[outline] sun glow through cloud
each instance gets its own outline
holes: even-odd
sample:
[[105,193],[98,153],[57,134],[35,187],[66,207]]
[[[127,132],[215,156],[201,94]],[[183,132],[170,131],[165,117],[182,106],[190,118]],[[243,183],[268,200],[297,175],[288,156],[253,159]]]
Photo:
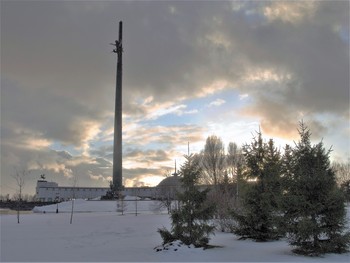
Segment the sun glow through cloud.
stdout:
[[179,168],[184,160],[183,155],[189,153],[198,153],[203,149],[207,136],[218,135],[227,146],[231,141],[240,145],[250,142],[254,133],[260,129],[265,139],[273,138],[281,150],[287,142],[292,145],[298,139],[297,124],[302,119],[310,126],[315,143],[323,138],[326,147],[333,145],[332,159],[347,161],[350,153],[349,109],[349,1],[186,1],[109,1],[55,1],[50,3],[31,1],[3,1],[1,5],[1,173],[1,193],[13,193],[15,186],[11,176],[14,166],[32,169],[33,177],[24,190],[30,194],[34,193],[37,176],[43,174],[62,185],[71,185],[74,177],[78,177],[80,186],[108,186],[111,179],[113,158],[115,86],[115,57],[108,43],[117,37],[116,16],[125,26],[123,38],[123,175],[125,186],[157,185],[169,170],[173,172],[175,159]]

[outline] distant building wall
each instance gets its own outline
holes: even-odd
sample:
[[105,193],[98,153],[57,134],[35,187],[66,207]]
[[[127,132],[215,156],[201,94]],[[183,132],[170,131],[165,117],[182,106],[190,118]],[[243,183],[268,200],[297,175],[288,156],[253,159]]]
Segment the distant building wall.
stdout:
[[[107,187],[84,187],[58,186],[58,184],[54,182],[48,182],[45,180],[38,180],[36,188],[36,199],[42,202],[65,201],[69,200],[73,198],[80,199],[92,199],[100,197],[105,196],[107,192],[111,188]],[[182,192],[182,188],[180,183],[176,177],[168,177],[161,182],[157,187],[125,187],[121,193],[125,196],[137,196],[142,198],[161,199],[168,198],[172,199],[176,199],[176,192]],[[202,191],[208,188],[210,189],[214,187],[211,185],[198,185],[199,189]],[[235,191],[236,186],[232,187]]]
[[125,187],[123,191],[122,190],[123,195],[136,196],[138,196],[142,198],[152,198],[152,199],[157,197],[157,191],[156,187]]
[[54,182],[49,182],[42,180],[37,181],[36,194],[37,200],[44,202],[49,202],[57,200],[64,201],[69,200],[73,198],[86,199],[91,199],[99,197],[105,195],[109,188],[87,187],[66,187],[58,186],[58,184]]
[[[38,180],[36,188],[36,197],[38,201],[47,202],[51,202],[56,200],[63,201],[69,200],[73,198],[84,199],[92,199],[100,197],[105,195],[110,188],[106,187],[105,188],[93,187],[70,187],[58,186],[58,184],[54,182],[48,182],[44,180]],[[123,195],[136,196],[143,198],[157,198],[157,189],[154,187],[126,187],[122,192]]]

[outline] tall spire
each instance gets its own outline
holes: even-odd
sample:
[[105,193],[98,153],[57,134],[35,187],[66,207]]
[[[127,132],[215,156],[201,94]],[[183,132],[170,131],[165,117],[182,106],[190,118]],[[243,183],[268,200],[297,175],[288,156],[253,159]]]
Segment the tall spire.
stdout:
[[176,158],[175,160],[175,170],[173,174],[171,175],[176,176],[180,175],[177,173],[176,162]]
[[119,23],[119,39],[114,41],[116,42],[111,44],[116,47],[112,51],[117,54],[117,59],[116,82],[115,107],[114,132],[114,137],[113,160],[113,185],[115,190],[118,190],[122,188],[122,54],[123,50],[122,43],[122,20]]

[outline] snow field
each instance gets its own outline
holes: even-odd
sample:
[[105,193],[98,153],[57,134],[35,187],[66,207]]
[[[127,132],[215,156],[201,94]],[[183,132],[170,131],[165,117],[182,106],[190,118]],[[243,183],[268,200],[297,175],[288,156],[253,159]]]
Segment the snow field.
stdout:
[[[95,212],[92,206],[99,204],[101,210],[105,210],[110,206],[116,207],[115,202],[97,202],[76,200],[74,209],[82,211],[73,215],[73,224],[69,224],[70,218],[70,203],[62,204],[61,211],[66,206],[68,211],[55,214],[56,205],[44,208],[46,213],[21,214],[21,223],[17,224],[16,215],[0,215],[1,233],[1,239],[0,262],[7,262],[13,261],[20,262],[151,262],[350,262],[350,253],[344,254],[330,254],[320,258],[313,258],[296,255],[291,252],[292,248],[284,241],[279,241],[260,243],[249,240],[239,240],[233,234],[217,232],[211,239],[210,244],[218,247],[206,250],[184,246],[179,247],[177,243],[165,250],[157,252],[154,248],[162,244],[162,240],[156,229],[163,227],[170,228],[170,220],[168,214],[155,214],[150,210],[136,216],[132,213],[121,216],[118,212],[99,211]],[[138,206],[146,208],[148,202],[139,202]],[[148,206],[154,205],[154,201],[149,201]],[[82,212],[90,206],[88,213]],[[174,251],[175,246],[180,249]]]

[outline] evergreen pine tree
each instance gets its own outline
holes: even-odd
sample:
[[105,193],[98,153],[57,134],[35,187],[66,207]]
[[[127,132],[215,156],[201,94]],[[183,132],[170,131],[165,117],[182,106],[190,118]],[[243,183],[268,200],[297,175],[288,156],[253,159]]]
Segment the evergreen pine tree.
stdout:
[[[286,204],[291,201],[291,200],[292,199],[284,197],[289,194],[288,190],[291,186],[291,181],[293,178],[293,168],[294,162],[293,153],[293,149],[290,145],[286,145],[284,149],[284,153],[282,157],[281,164],[281,185],[282,189],[281,206],[280,205],[282,214],[284,213],[288,213],[289,212],[285,210],[287,206],[290,206],[290,204]],[[286,220],[284,220],[284,215],[280,223],[280,228],[282,233],[286,234],[287,224]]]
[[196,247],[207,247],[209,240],[209,236],[214,230],[214,226],[209,223],[209,221],[213,216],[215,209],[215,205],[209,205],[206,201],[208,190],[200,191],[197,185],[197,183],[201,174],[201,170],[198,162],[198,158],[192,155],[185,156],[186,160],[185,164],[181,168],[180,173],[182,176],[182,182],[183,192],[178,194],[178,199],[180,203],[180,208],[171,212],[171,217],[172,223],[171,232],[164,228],[158,230],[163,240],[163,244],[171,242],[175,240],[181,240],[184,244],[188,245],[192,244]]
[[286,229],[288,236],[289,243],[297,248],[293,249],[297,253],[309,255],[317,255],[330,252],[341,253],[346,251],[350,241],[349,237],[349,233],[344,234],[345,224],[345,215],[344,198],[336,184],[335,175],[330,165],[329,157],[330,151],[325,150],[322,142],[312,146],[310,140],[311,133],[307,127],[301,122],[299,132],[301,137],[294,150],[292,158],[289,157],[290,164],[289,173],[286,173],[286,178],[284,202]]
[[258,135],[250,145],[246,145],[243,149],[246,163],[246,168],[244,172],[246,177],[249,182],[246,186],[246,189],[242,197],[242,211],[232,213],[237,222],[237,226],[232,231],[243,238],[251,238],[257,241],[264,241],[277,239],[280,237],[279,226],[279,216],[278,212],[281,193],[281,188],[279,179],[281,166],[280,163],[280,154],[275,147],[272,138],[268,143],[264,143],[260,131]]

